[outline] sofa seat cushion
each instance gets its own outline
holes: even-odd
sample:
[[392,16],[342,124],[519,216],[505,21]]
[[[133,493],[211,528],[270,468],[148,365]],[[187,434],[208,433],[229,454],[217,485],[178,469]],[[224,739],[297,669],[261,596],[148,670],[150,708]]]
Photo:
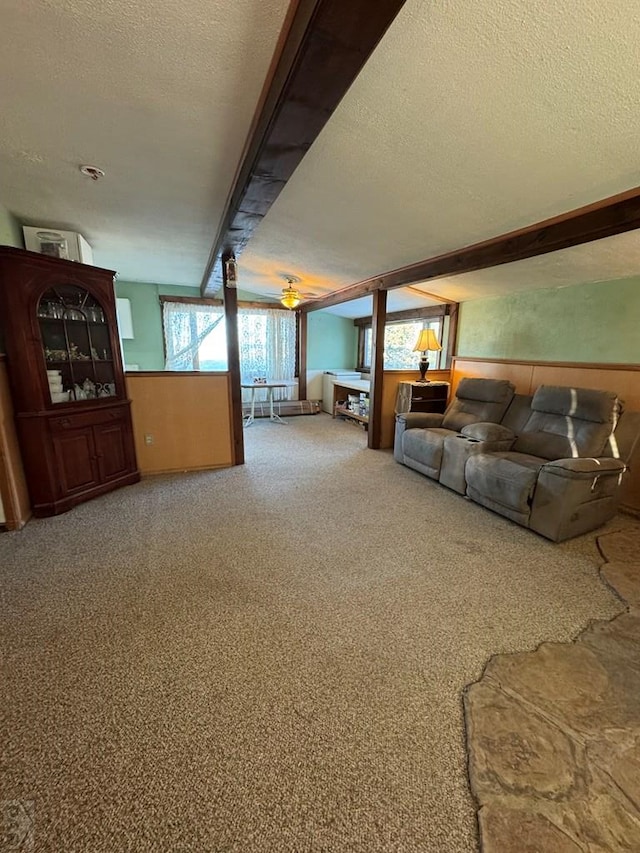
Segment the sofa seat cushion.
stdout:
[[428,429],[412,429],[406,430],[402,437],[403,454],[423,466],[439,471],[441,465],[443,446],[445,438],[453,434],[450,430],[439,428],[430,428]]
[[473,491],[485,496],[492,502],[522,513],[528,513],[539,472],[547,460],[531,455],[508,451],[507,452],[481,453],[471,456],[466,464],[465,475],[468,486]]

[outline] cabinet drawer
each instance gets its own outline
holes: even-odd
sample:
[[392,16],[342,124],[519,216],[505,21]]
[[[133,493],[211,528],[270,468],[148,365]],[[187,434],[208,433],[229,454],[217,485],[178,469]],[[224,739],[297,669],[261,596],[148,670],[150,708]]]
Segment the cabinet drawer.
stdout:
[[52,431],[57,432],[62,432],[73,429],[78,429],[112,423],[121,422],[124,418],[127,407],[118,407],[116,408],[109,408],[101,411],[97,410],[79,413],[74,412],[66,415],[61,415],[50,419],[49,421]]

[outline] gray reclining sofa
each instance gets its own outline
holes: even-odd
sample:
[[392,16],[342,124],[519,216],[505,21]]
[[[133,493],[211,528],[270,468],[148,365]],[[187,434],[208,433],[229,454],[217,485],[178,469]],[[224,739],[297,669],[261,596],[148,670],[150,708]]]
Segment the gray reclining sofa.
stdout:
[[[569,387],[541,386],[532,397],[514,394],[509,382],[496,380],[462,379],[455,399],[443,415],[409,413],[397,416],[394,455],[398,461],[467,496],[478,503],[556,542],[596,529],[616,514],[622,480],[640,433],[640,413],[622,411],[622,405],[614,393]],[[491,416],[483,421],[478,419],[489,411]]]

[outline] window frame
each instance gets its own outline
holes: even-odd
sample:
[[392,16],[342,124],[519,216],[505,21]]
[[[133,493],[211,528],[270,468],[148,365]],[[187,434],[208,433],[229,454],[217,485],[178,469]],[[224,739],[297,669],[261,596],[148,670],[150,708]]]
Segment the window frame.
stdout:
[[[163,354],[163,359],[166,364],[167,357],[166,342],[164,327],[164,304],[169,303],[198,305],[223,308],[223,317],[225,324],[227,319],[224,300],[204,297],[186,296],[179,296],[160,294],[158,298],[161,309],[161,319]],[[290,310],[278,302],[265,301],[251,301],[241,300],[236,303],[239,312],[246,309],[271,310],[281,310],[290,313]],[[299,379],[299,341],[300,335],[299,320],[295,325],[295,341],[294,345],[295,355],[294,378]],[[229,369],[218,371],[203,371],[198,367],[193,371],[178,371],[182,373],[192,372],[203,373],[228,373]],[[198,364],[198,354],[193,361]],[[300,312],[295,312],[297,316]]]
[[[439,319],[438,340],[442,347],[445,327],[445,317],[452,315],[450,302],[441,305],[388,313],[385,319],[385,332],[387,327],[399,323],[432,322]],[[371,364],[365,364],[366,346],[366,336],[372,333],[372,316],[353,319],[354,324],[358,329],[357,362],[356,369],[360,372],[371,373]],[[385,372],[406,372],[407,369],[385,368]],[[443,357],[448,359],[449,353],[445,352]],[[446,369],[441,364],[437,369]]]

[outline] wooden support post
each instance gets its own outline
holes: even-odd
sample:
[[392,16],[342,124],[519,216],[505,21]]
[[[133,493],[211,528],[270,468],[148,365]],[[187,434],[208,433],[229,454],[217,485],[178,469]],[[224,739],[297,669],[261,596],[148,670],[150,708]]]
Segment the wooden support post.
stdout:
[[304,400],[307,398],[307,326],[308,318],[306,313],[296,312],[296,364],[298,379],[298,400]]
[[381,445],[382,425],[383,376],[384,339],[386,315],[387,291],[379,290],[373,294],[372,337],[371,379],[368,439],[368,447],[372,449],[380,449]]
[[240,365],[238,333],[238,310],[237,289],[228,286],[225,264],[223,258],[221,262],[222,271],[227,347],[228,368],[230,388],[232,447],[232,460],[234,465],[244,464],[244,445]]
[[447,348],[444,369],[450,369],[452,365],[452,357],[456,354],[459,308],[458,303],[450,303],[448,306],[449,322],[449,326]]

